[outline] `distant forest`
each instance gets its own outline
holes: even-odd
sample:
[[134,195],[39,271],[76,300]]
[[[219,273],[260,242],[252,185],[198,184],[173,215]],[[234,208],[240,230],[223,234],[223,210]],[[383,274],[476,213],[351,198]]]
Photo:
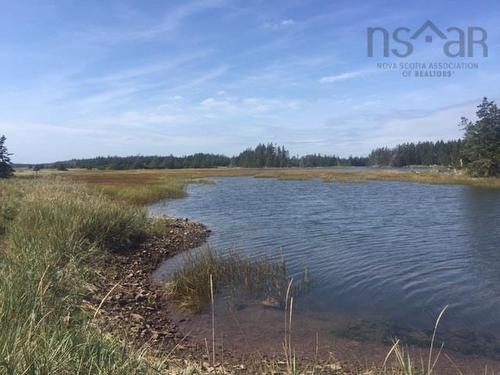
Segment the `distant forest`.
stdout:
[[72,168],[122,170],[133,169],[170,169],[193,168],[237,167],[250,168],[259,168],[274,167],[278,168],[293,167],[305,167],[360,166],[387,166],[402,167],[410,165],[429,165],[460,166],[461,140],[444,142],[435,142],[406,143],[392,148],[379,148],[372,151],[368,157],[352,157],[344,158],[333,155],[312,154],[301,156],[291,156],[288,150],[283,146],[278,146],[274,144],[260,144],[253,148],[246,149],[237,156],[232,157],[216,154],[199,153],[180,157],[171,155],[167,156],[131,156],[123,157],[113,156],[84,159],[76,159],[48,164],[31,166],[35,169],[56,167],[61,170]]
[[370,152],[368,164],[373,165],[401,167],[411,165],[436,165],[457,167],[461,166],[462,144],[462,140],[430,142],[408,143],[399,145],[393,148],[378,148]]
[[[333,155],[312,154],[303,156],[291,156],[285,147],[269,143],[246,149],[237,156],[229,157],[224,155],[200,153],[181,157],[171,156],[134,156],[122,157],[112,156],[87,159],[77,159],[43,165],[29,166],[35,170],[50,167],[62,170],[69,168],[108,169],[114,170],[135,169],[166,169],[232,167],[258,168],[273,167],[281,168],[290,167],[370,166],[383,166],[402,167],[414,165],[430,166],[435,165],[450,167],[465,167],[469,174],[476,176],[500,176],[500,110],[494,102],[484,97],[476,112],[477,118],[475,122],[462,117],[460,126],[464,131],[463,139],[449,141],[405,143],[392,148],[378,148],[372,151],[368,157],[352,157],[344,158]],[[7,158],[4,164],[9,166],[8,155],[5,146],[3,153]],[[5,140],[3,136],[1,146]]]

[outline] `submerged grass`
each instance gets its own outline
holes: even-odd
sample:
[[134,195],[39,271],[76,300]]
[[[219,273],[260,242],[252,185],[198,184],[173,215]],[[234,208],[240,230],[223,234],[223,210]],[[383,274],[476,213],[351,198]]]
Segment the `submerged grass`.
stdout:
[[166,294],[182,309],[198,312],[207,307],[211,302],[211,284],[215,293],[225,291],[233,295],[244,293],[249,297],[257,297],[274,301],[279,306],[284,305],[286,289],[290,278],[285,261],[274,262],[266,258],[251,259],[234,254],[222,255],[213,250],[209,249],[193,255],[187,255],[183,266],[174,272],[171,279],[165,285]]

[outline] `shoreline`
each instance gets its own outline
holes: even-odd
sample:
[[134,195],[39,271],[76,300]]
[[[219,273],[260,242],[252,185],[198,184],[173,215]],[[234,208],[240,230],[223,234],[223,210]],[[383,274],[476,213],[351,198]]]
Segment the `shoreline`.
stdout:
[[182,198],[185,194],[185,188],[188,184],[208,178],[221,177],[240,177],[273,178],[284,180],[296,180],[319,179],[325,182],[334,183],[360,183],[370,181],[394,181],[436,185],[457,185],[491,189],[500,189],[500,177],[472,177],[465,174],[461,171],[443,171],[426,168],[405,169],[366,167],[334,168],[318,167],[316,168],[210,168],[188,169],[143,169],[119,171],[115,170],[91,170],[71,169],[65,172],[50,170],[43,170],[37,174],[26,170],[15,173],[22,178],[33,178],[47,176],[56,176],[97,188],[112,198],[141,206],[154,203],[163,199],[174,198]]
[[[221,360],[211,365],[207,348],[196,334],[191,335],[192,328],[185,334],[192,318],[176,310],[167,296],[162,293],[160,284],[154,281],[150,275],[164,262],[174,256],[200,246],[205,243],[211,231],[203,224],[180,218],[164,217],[169,227],[168,233],[162,236],[154,235],[149,236],[134,250],[123,253],[111,253],[105,257],[102,267],[102,277],[99,281],[99,290],[91,301],[84,301],[93,314],[97,311],[97,326],[134,348],[141,348],[145,345],[152,350],[153,355],[161,357],[166,354],[175,363],[179,362],[181,367],[188,364],[195,367],[199,373],[268,373],[271,368],[280,373],[285,372],[282,355],[276,350],[265,351],[266,354],[250,351],[245,351],[237,347],[220,347],[221,343],[217,342],[217,347],[223,354],[217,355]],[[298,361],[306,368],[314,367],[319,373],[340,375],[355,374],[366,371],[370,374],[382,373],[382,363],[374,359],[371,365],[361,363],[353,353],[336,358],[312,353],[308,354],[300,350],[296,353]],[[336,345],[351,347],[356,351],[370,349],[376,357],[382,361],[389,348],[381,344],[345,339],[336,339]],[[491,365],[499,364],[496,360],[474,356],[465,356],[445,349],[446,356],[451,355],[462,367],[470,361],[479,365],[484,360]],[[410,346],[411,351],[416,355],[424,355],[428,349],[418,347]],[[455,373],[453,368],[443,363],[439,367],[443,373],[450,374]]]
[[[273,352],[263,356],[254,352],[247,353],[239,350],[231,351],[217,343],[217,349],[221,351],[220,360],[213,364],[205,346],[189,334],[183,334],[179,323],[180,311],[175,311],[175,307],[161,289],[161,285],[153,280],[151,275],[163,262],[177,255],[203,245],[209,236],[211,231],[204,225],[187,219],[164,216],[169,226],[169,233],[162,236],[152,235],[146,238],[134,249],[119,253],[110,253],[104,256],[100,271],[100,279],[96,281],[97,291],[92,297],[83,301],[84,309],[89,311],[90,315],[95,315],[95,324],[98,329],[115,337],[132,348],[139,349],[147,346],[153,355],[160,357],[167,355],[178,367],[193,367],[197,374],[235,374],[286,373],[285,363],[279,354]],[[307,367],[312,366],[323,374],[346,375],[358,373],[349,363],[330,359],[302,356],[298,358]],[[191,317],[180,318],[180,322],[190,321]]]
[[[232,351],[217,344],[217,349],[221,349],[221,360],[212,365],[205,346],[189,334],[182,333],[178,323],[181,312],[176,310],[167,296],[162,293],[161,285],[153,280],[151,275],[163,262],[178,254],[191,250],[204,244],[211,231],[203,224],[184,219],[164,216],[168,223],[170,229],[168,234],[161,236],[152,235],[139,244],[137,248],[123,253],[110,253],[104,256],[101,272],[101,277],[96,283],[99,289],[92,297],[83,301],[84,307],[92,315],[96,315],[95,322],[98,329],[112,335],[133,348],[139,349],[145,346],[152,350],[153,355],[160,357],[166,355],[180,366],[192,366],[200,374],[216,373],[221,374],[247,373],[251,374],[274,373],[286,373],[285,363],[277,353],[262,356],[252,352]],[[319,359],[315,360],[309,356],[299,358],[307,366],[312,366],[323,374],[344,375],[358,373],[350,368],[349,364],[335,360]],[[187,316],[180,320],[189,321],[191,317]]]
[[[123,253],[109,253],[105,256],[102,279],[98,281],[100,288],[89,304],[91,315],[98,309],[98,326],[133,348],[141,349],[145,345],[152,350],[153,355],[168,355],[173,362],[184,361],[201,369],[201,373],[209,373],[215,370],[219,371],[223,365],[238,370],[246,369],[244,373],[267,373],[269,369],[283,366],[282,354],[274,353],[259,358],[256,353],[243,351],[237,348],[224,348],[223,361],[214,365],[210,364],[207,348],[199,337],[191,336],[191,330],[186,335],[182,331],[183,322],[190,321],[190,317],[178,319],[179,313],[161,290],[161,286],[151,278],[151,274],[166,260],[181,253],[200,246],[206,241],[210,232],[205,225],[184,219],[165,216],[170,226],[169,234],[161,235],[150,235],[136,248]],[[325,374],[352,374],[368,370],[355,361],[319,358],[308,355],[299,357],[300,366],[322,368]],[[382,361],[376,366],[369,366],[373,374],[382,373]],[[271,175],[270,178],[285,179],[289,177]],[[197,180],[185,181],[184,187]],[[259,174],[252,177],[267,177]]]
[[204,225],[184,219],[165,217],[169,230],[167,235],[150,235],[141,242],[136,249],[131,249],[125,253],[111,253],[104,257],[102,268],[102,276],[99,282],[99,290],[88,303],[90,309],[96,313],[99,326],[131,344],[138,347],[146,344],[156,351],[161,352],[170,351],[175,347],[182,349],[181,343],[188,344],[186,338],[178,332],[177,326],[172,321],[170,311],[170,304],[165,296],[161,292],[161,286],[151,279],[151,274],[164,261],[177,254],[187,251],[204,243],[209,235],[209,231]]

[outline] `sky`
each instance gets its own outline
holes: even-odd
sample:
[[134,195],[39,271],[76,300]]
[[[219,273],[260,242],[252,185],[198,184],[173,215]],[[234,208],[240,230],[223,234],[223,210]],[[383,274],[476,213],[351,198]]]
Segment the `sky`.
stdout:
[[[499,48],[500,44],[500,1],[402,1],[250,0],[160,1],[88,0],[2,1],[0,17],[0,133],[7,136],[7,145],[15,163],[31,163],[110,155],[184,155],[197,152],[236,154],[261,142],[283,144],[294,154],[367,155],[372,148],[419,140],[457,139],[463,134],[458,125],[462,116],[473,119],[476,107],[484,96],[496,101],[500,96]],[[383,56],[381,33],[375,38],[374,57],[367,56],[367,27],[382,27],[390,31],[403,27],[413,32],[429,19],[442,31],[454,26],[467,31],[467,27],[482,27],[487,33],[488,56],[484,56],[478,45],[472,57],[449,57],[443,54],[443,41],[435,35],[432,44],[424,41],[429,29],[413,41],[414,51],[409,57]],[[398,64],[431,63],[476,63],[475,69],[453,69],[449,77],[405,77]],[[376,63],[397,63],[397,69],[381,69]],[[390,39],[391,48],[404,48]]]

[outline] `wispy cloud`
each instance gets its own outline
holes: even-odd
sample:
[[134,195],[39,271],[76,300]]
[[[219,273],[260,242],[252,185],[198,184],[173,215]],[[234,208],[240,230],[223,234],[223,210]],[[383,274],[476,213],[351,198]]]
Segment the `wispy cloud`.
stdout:
[[[389,12],[385,1],[378,0],[355,7],[347,2],[316,1],[314,7],[302,0],[279,4],[265,1],[193,0],[122,3],[89,0],[76,7],[57,2],[49,7],[37,5],[35,0],[27,0],[23,7],[7,6],[1,20],[8,33],[0,33],[3,48],[0,54],[0,127],[7,136],[16,161],[36,161],[40,154],[56,159],[112,153],[120,154],[211,151],[231,153],[263,141],[273,141],[289,145],[292,152],[314,152],[348,154],[366,153],[372,147],[411,140],[447,138],[459,133],[456,124],[460,116],[474,110],[476,98],[484,96],[499,100],[498,56],[482,60],[478,71],[463,71],[447,80],[404,78],[397,72],[382,73],[365,56],[365,29],[372,25],[421,24],[425,12],[416,6],[392,4]],[[499,5],[475,22],[487,28],[490,50],[499,44],[495,28]],[[457,12],[443,12],[446,6],[435,3],[434,13],[440,24],[462,24],[467,21]],[[426,49],[412,58],[424,61],[437,58]]]
[[199,109],[211,117],[224,116],[255,116],[278,111],[293,111],[299,109],[302,103],[297,100],[284,99],[264,98],[253,97],[245,98],[241,98],[225,97],[221,98],[217,97],[211,97],[203,100],[199,105]]
[[174,9],[169,9],[165,14],[162,20],[155,25],[130,29],[126,29],[122,27],[116,28],[98,28],[85,31],[86,36],[102,41],[111,42],[136,41],[148,40],[160,37],[174,37],[178,29],[191,17],[204,11],[224,6],[227,0],[207,0],[201,1],[195,0],[191,0],[186,2]]
[[268,29],[277,30],[285,28],[288,28],[294,25],[295,25],[296,21],[294,19],[288,18],[287,19],[283,19],[279,21],[275,22],[268,22],[264,24],[264,27]]
[[364,71],[354,71],[352,72],[348,72],[335,75],[325,76],[320,78],[319,82],[322,83],[334,83],[336,82],[348,80],[359,77],[367,73]]

